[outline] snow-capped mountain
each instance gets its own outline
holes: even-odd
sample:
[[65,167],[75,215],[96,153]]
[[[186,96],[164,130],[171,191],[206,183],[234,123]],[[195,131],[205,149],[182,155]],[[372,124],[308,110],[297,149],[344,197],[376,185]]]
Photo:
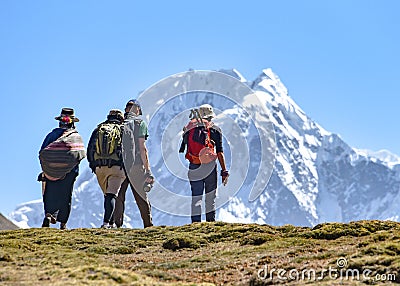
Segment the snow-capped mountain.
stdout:
[[[179,112],[204,103],[210,103],[219,111],[216,121],[223,131],[230,133],[230,142],[224,142],[228,164],[231,170],[241,170],[241,161],[230,160],[243,150],[230,149],[229,145],[243,137],[249,145],[249,154],[238,154],[243,157],[248,156],[250,160],[243,184],[239,191],[228,192],[229,200],[217,209],[217,219],[230,222],[252,222],[276,225],[291,224],[303,226],[311,226],[318,223],[331,221],[344,222],[366,219],[400,220],[400,211],[398,207],[400,201],[400,158],[388,151],[374,152],[352,148],[343,141],[338,135],[325,130],[305,114],[289,95],[286,88],[277,76],[269,69],[265,69],[255,81],[248,81],[235,70],[220,70],[224,73],[234,77],[254,90],[260,100],[270,112],[269,119],[273,124],[275,132],[276,153],[273,172],[266,188],[255,201],[249,202],[249,193],[259,170],[260,142],[257,131],[244,110],[234,102],[228,102],[223,97],[212,94],[196,94],[189,97],[183,95],[163,104],[163,108],[158,110],[149,125],[150,135],[148,146],[152,168],[158,182],[172,186],[177,194],[189,194],[189,185],[180,164],[185,164],[183,160],[169,154],[176,154],[179,147],[179,134],[175,133],[171,138],[153,130],[164,130],[168,128],[181,128],[186,119],[178,116]],[[97,227],[102,223],[103,207],[103,197],[94,175],[87,169],[82,171],[75,185],[71,216],[68,224],[70,228],[83,227]],[[8,216],[21,227],[39,227],[43,219],[42,201],[38,200],[20,205]],[[191,222],[189,217],[172,215],[153,207],[153,220],[156,225],[179,225]],[[125,227],[142,227],[140,216],[131,193],[127,193],[125,220]],[[226,117],[234,121],[240,128],[240,132],[227,130]],[[158,189],[153,189],[150,195],[155,202],[160,199]],[[160,142],[176,142],[176,144],[162,145],[165,150],[160,149]],[[232,177],[232,186],[239,175]],[[170,176],[171,171],[178,176]]]

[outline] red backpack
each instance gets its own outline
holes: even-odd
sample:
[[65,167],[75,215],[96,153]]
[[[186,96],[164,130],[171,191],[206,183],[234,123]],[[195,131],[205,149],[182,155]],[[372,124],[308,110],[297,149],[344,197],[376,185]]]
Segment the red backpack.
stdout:
[[194,164],[204,164],[209,163],[217,159],[217,155],[214,150],[214,143],[211,139],[210,134],[210,129],[213,125],[213,123],[207,120],[203,119],[200,120],[195,118],[190,121],[184,128],[184,133],[187,134],[187,151],[185,157],[187,159]]

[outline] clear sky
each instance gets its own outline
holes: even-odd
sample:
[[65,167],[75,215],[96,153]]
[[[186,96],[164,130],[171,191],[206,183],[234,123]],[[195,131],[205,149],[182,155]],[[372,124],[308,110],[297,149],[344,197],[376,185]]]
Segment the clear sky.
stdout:
[[253,80],[266,68],[272,68],[289,90],[289,94],[306,113],[328,131],[338,133],[350,146],[373,150],[387,149],[400,156],[398,121],[400,94],[400,1],[342,0],[328,1],[312,0],[273,0],[245,1],[205,0],[201,1],[65,0],[0,0],[0,48],[1,148],[2,152],[0,213],[9,214],[17,204],[41,197],[40,184],[35,180],[39,172],[38,151],[45,135],[58,124],[53,118],[60,113],[62,107],[74,107],[81,122],[76,125],[86,143],[95,125],[106,118],[109,108],[123,108],[126,101],[164,77],[191,69],[207,69],[236,68],[247,79]]

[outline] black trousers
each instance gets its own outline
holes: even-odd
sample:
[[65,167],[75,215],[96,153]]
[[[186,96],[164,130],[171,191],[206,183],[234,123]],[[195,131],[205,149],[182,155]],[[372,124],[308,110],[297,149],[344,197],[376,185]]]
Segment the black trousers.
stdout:
[[205,192],[205,203],[206,221],[210,222],[215,221],[216,213],[215,209],[216,207],[217,176],[217,168],[214,162],[208,164],[198,165],[190,163],[188,175],[190,182],[192,196],[191,211],[191,222],[201,222],[202,207],[202,201],[203,195]]
[[67,223],[69,216],[70,216],[73,187],[77,174],[75,171],[71,171],[71,172],[67,174],[65,178],[61,180],[53,181],[47,180],[46,183],[44,195],[43,194],[44,212],[45,214],[49,213],[56,217],[57,221],[63,223]]

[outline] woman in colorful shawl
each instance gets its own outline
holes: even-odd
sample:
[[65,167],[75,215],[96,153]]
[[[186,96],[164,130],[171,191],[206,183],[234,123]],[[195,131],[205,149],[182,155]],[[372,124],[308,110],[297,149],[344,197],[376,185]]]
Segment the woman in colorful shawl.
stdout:
[[39,157],[43,172],[39,175],[38,180],[43,182],[43,194],[44,212],[45,216],[41,227],[49,227],[51,222],[53,224],[60,222],[60,229],[66,229],[66,225],[70,214],[73,188],[74,183],[79,173],[79,163],[85,156],[85,150],[82,138],[75,128],[75,123],[80,120],[74,116],[74,110],[71,108],[62,108],[61,115],[54,118],[59,121],[59,127],[52,130],[45,138],[39,153]]

